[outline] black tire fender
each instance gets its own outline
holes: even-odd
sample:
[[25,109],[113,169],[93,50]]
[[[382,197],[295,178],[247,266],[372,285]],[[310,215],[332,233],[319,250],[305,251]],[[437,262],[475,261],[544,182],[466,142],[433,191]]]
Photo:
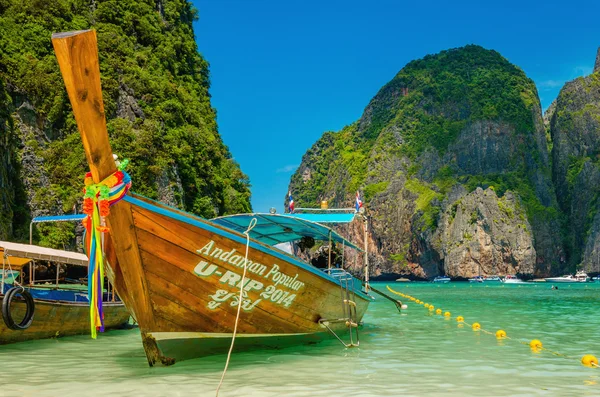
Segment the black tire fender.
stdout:
[[[22,287],[17,286],[8,290],[5,295],[2,302],[2,315],[5,325],[13,330],[24,330],[30,327],[33,320],[35,309],[35,304],[32,296],[29,291],[26,290]],[[22,321],[17,324],[12,317],[10,311],[10,305],[16,295],[21,295],[25,302],[26,306],[26,313]]]

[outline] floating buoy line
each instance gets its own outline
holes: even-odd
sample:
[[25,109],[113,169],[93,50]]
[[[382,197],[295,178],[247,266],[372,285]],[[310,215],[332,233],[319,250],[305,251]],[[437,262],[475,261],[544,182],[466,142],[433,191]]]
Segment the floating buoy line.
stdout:
[[[480,332],[494,336],[500,340],[504,339],[513,340],[530,347],[533,352],[538,353],[544,351],[548,352],[556,356],[572,359],[579,360],[584,366],[596,368],[600,368],[598,358],[591,354],[584,355],[581,359],[572,356],[568,356],[552,350],[545,348],[540,340],[534,339],[529,342],[509,337],[506,331],[501,329],[498,330],[494,333],[482,328],[480,323],[476,322],[470,324],[465,321],[464,317],[459,315],[455,318],[459,326],[469,326],[476,332]],[[443,312],[441,308],[437,308],[433,305],[406,294],[394,290],[388,286],[386,286],[389,291],[395,294],[411,301],[418,305],[421,305],[431,313],[435,312],[436,315],[443,315],[444,318],[448,319],[452,318],[451,312],[447,311]]]

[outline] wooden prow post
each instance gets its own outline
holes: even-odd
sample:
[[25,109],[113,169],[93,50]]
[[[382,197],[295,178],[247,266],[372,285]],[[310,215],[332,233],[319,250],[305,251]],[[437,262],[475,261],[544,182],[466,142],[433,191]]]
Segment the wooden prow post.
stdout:
[[[103,104],[97,46],[96,32],[91,30],[52,34],[52,41],[83,144],[86,156],[94,182],[98,184],[117,170],[109,142]],[[130,208],[126,203],[119,203],[111,207],[110,214],[107,218],[111,237],[119,264],[119,272],[114,272],[122,275],[122,280],[115,280],[113,284],[120,287],[117,291],[140,326],[142,332],[153,329],[155,324],[147,283],[145,278],[136,236],[133,230],[133,220]],[[107,252],[106,258],[114,258],[113,253]],[[111,250],[113,246],[107,245],[106,249]],[[116,268],[116,263],[110,264]]]
[[52,41],[56,55],[82,139],[87,159],[94,182],[97,183],[103,180],[117,170],[108,139],[100,79],[96,32],[92,30],[87,30],[52,34]]

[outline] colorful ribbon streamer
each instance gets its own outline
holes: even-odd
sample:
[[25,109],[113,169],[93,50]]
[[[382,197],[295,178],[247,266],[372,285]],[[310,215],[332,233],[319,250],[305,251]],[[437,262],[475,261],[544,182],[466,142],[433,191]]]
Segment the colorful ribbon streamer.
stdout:
[[98,331],[104,332],[104,317],[102,305],[104,273],[103,234],[109,231],[104,218],[110,214],[110,207],[122,199],[127,193],[131,186],[131,178],[124,170],[129,160],[124,160],[118,167],[117,171],[99,183],[94,185],[90,171],[86,174],[85,181],[83,211],[88,216],[82,221],[86,230],[85,247],[89,258],[88,277],[88,294],[90,305],[90,316],[91,336],[95,339]]

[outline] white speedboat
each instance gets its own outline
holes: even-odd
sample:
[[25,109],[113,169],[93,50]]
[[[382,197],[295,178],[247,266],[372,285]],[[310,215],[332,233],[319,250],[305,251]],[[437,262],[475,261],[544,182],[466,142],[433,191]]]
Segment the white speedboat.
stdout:
[[471,283],[482,283],[484,282],[484,278],[481,276],[476,276],[474,277],[469,279],[468,281]]
[[576,276],[571,275],[567,275],[559,277],[544,278],[547,282],[560,283],[584,283],[590,280],[587,274],[583,271],[579,271],[574,275]]
[[524,284],[525,282],[514,275],[506,275],[502,281],[503,283],[508,284]]
[[438,276],[434,278],[432,282],[435,283],[447,283],[451,281],[451,278],[446,276]]
[[488,276],[484,277],[484,282],[488,283],[492,283],[496,282],[500,283],[502,281],[500,277],[496,275],[492,275],[494,276]]

